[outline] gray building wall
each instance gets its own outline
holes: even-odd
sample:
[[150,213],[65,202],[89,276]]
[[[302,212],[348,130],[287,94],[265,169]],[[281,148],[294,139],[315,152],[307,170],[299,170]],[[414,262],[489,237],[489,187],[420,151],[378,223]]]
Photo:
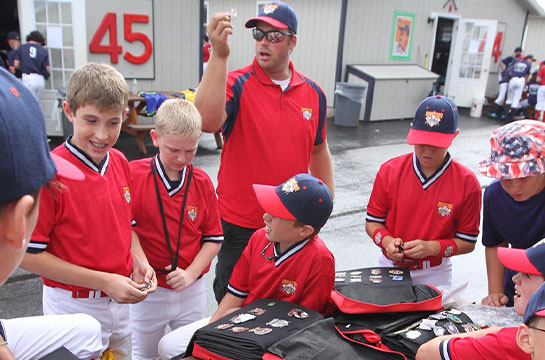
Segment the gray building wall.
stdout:
[[[200,15],[200,0],[153,0],[154,31],[153,50],[155,65],[155,80],[138,80],[138,90],[180,90],[197,87],[199,80],[200,52],[202,52],[202,42],[199,42]],[[86,0],[86,12],[93,12],[93,0]],[[95,29],[88,30],[87,38],[91,39],[93,33]],[[121,31],[117,37],[123,36]]]
[[[346,64],[402,64],[406,63],[417,64],[425,68],[426,62],[426,55],[431,62],[434,33],[433,22],[428,22],[428,18],[431,13],[452,15],[464,18],[485,19],[494,19],[507,24],[503,44],[503,57],[511,53],[515,46],[520,45],[521,41],[526,13],[526,9],[519,1],[511,0],[476,0],[456,1],[458,9],[448,13],[448,5],[444,9],[445,0],[414,0],[410,1],[398,0],[367,1],[359,0],[348,0],[345,42],[343,60],[343,74],[346,69]],[[392,32],[394,11],[411,12],[415,14],[411,56],[409,61],[389,60],[390,43]],[[489,78],[487,89],[487,95],[497,92],[497,77],[493,73]]]
[[[344,46],[342,65],[343,79],[347,64],[417,64],[425,68],[427,56],[431,62],[434,34],[433,22],[428,22],[428,18],[431,13],[446,14],[463,18],[494,19],[507,24],[503,42],[503,57],[511,53],[513,48],[521,43],[527,7],[521,0],[473,0],[455,1],[458,9],[448,13],[448,4],[444,9],[445,0],[348,0]],[[342,0],[286,0],[297,12],[299,23],[298,44],[292,55],[292,60],[297,68],[318,82],[323,88],[327,96],[329,106],[333,106],[338,43]],[[230,39],[231,53],[228,64],[230,70],[244,66],[252,60],[254,55],[254,43],[249,30],[244,28],[245,20],[256,14],[256,0],[209,0],[209,14],[233,8],[237,10],[237,20],[233,23],[234,31]],[[393,23],[394,10],[415,13],[413,28],[412,50],[409,61],[389,60],[389,54]],[[493,95],[497,90],[497,76],[494,72],[489,78],[486,95]]]
[[[528,29],[524,45],[524,51],[528,54],[532,54],[540,61],[545,60],[545,18],[538,16],[530,16],[528,20]],[[537,68],[537,64],[533,66]]]

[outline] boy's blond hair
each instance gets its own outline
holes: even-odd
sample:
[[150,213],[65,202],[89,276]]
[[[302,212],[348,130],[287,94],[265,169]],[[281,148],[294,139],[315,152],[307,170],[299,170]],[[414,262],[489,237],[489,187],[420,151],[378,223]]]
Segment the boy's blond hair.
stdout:
[[74,70],[69,79],[67,86],[67,102],[73,113],[76,113],[77,109],[88,104],[92,104],[102,111],[119,108],[123,113],[127,107],[128,101],[128,87],[123,75],[110,65],[94,63],[88,63]]
[[181,99],[171,99],[164,101],[157,112],[155,125],[156,131],[159,135],[164,134],[182,134],[191,137],[199,137],[202,130],[202,122],[200,113],[191,102]]

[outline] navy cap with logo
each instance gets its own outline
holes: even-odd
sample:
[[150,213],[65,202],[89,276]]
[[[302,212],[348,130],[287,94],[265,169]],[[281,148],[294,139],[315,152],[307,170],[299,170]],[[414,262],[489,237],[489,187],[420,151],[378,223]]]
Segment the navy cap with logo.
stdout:
[[266,3],[260,11],[257,17],[253,17],[247,20],[245,24],[245,28],[254,28],[259,20],[277,28],[287,28],[297,34],[297,17],[293,8],[287,4],[279,1]]
[[47,138],[43,113],[36,98],[22,82],[4,69],[0,69],[0,203],[4,204],[18,199],[25,195],[35,192],[52,179],[58,170],[60,176],[72,179],[81,180],[85,177],[82,172],[65,160],[50,153]]
[[531,296],[525,310],[523,321],[528,326],[530,322],[534,316],[545,317],[545,283],[543,283]]
[[316,229],[323,227],[327,221],[333,209],[333,197],[331,191],[323,181],[309,174],[302,173],[294,176],[283,183],[277,186],[254,184],[253,187],[259,203],[264,210],[271,215],[281,218],[293,220],[298,220],[303,223],[312,226]]
[[10,40],[20,40],[20,36],[19,32],[15,31],[12,31],[7,34],[7,39]]
[[503,265],[512,270],[529,274],[540,275],[545,276],[545,239],[538,242],[531,247],[526,249],[519,249],[502,247],[498,247],[497,253],[500,261]]
[[416,111],[407,139],[407,143],[411,145],[430,145],[443,148],[449,147],[457,133],[458,127],[458,110],[455,104],[449,98],[439,95],[428,97],[421,102]]

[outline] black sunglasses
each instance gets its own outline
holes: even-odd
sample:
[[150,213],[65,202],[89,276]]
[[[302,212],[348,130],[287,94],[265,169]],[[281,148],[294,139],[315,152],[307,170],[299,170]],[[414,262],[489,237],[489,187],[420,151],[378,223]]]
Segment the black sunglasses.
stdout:
[[269,42],[274,43],[278,43],[283,41],[284,39],[284,35],[289,36],[295,35],[292,33],[284,32],[278,31],[280,30],[263,31],[255,27],[252,31],[253,38],[257,41],[260,41],[265,37]]

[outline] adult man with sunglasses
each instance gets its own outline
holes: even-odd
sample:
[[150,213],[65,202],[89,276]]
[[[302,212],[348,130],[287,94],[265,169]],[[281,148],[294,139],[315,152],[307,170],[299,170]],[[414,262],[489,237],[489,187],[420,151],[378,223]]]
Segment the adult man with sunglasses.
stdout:
[[254,183],[275,185],[295,174],[311,172],[314,176],[321,179],[333,190],[333,172],[331,158],[326,139],[326,100],[324,92],[317,83],[296,70],[290,60],[290,56],[297,43],[297,18],[295,12],[288,4],[272,1],[264,6],[257,17],[250,18],[245,24],[246,28],[253,28],[252,33],[255,43],[255,57],[251,65],[227,73],[227,61],[230,51],[228,36],[232,34],[231,17],[226,13],[213,14],[207,29],[213,49],[207,68],[196,95],[195,104],[202,116],[203,131],[214,132],[221,128],[224,140],[218,179],[217,190],[224,234],[224,242],[218,256],[214,286],[215,298],[219,303],[224,295],[232,270],[254,231],[264,226],[261,210],[250,185]]

